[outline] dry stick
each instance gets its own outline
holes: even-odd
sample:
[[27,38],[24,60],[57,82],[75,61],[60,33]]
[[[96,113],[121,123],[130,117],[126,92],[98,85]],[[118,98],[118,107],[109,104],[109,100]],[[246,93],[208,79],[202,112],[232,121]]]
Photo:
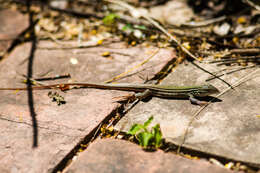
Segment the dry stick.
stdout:
[[101,128],[101,126],[104,124],[101,122],[98,127],[91,139],[90,142],[93,142],[96,137],[98,133]]
[[205,55],[223,54],[222,58],[227,57],[225,56],[230,56],[232,54],[259,54],[260,52],[260,48],[241,48],[237,49],[231,49],[227,51],[226,50],[222,51],[218,51],[213,53],[212,52],[204,51],[199,52]]
[[[132,6],[128,4],[121,1],[115,0],[104,0],[111,3],[117,4],[128,9],[131,12],[137,13],[139,16],[145,18],[147,20],[156,27],[160,30],[172,40],[170,41],[173,41],[187,54],[194,59],[200,62],[203,62],[200,60],[187,49],[175,38],[165,29],[158,23],[150,17],[144,14],[142,14],[136,9]],[[191,63],[203,71],[211,75],[220,80],[226,84],[230,87],[232,88],[232,86],[228,83],[219,77],[208,71],[198,65],[193,62]]]
[[[216,75],[219,77],[229,74],[235,73],[235,72],[251,68],[260,67],[257,65],[251,65],[253,66],[242,67],[234,69],[232,69],[229,71],[226,70],[228,69],[225,69],[221,71],[218,72],[222,74],[217,75],[216,73]],[[208,77],[210,78],[206,79],[207,82],[211,80],[215,79],[215,77]],[[223,72],[226,71],[228,72]]]
[[60,75],[52,76],[48,77],[36,78],[33,80],[39,81],[54,80],[67,78],[71,78],[71,76],[68,72],[68,74]]
[[[189,128],[193,122],[200,113],[203,110],[211,103],[217,98],[218,98],[227,92],[231,89],[233,88],[230,87],[228,87],[224,90],[214,98],[211,100],[206,104],[199,109],[192,117],[189,123],[188,124],[187,128],[185,130],[183,137],[183,139],[177,150],[177,154],[181,153],[180,152],[180,150],[185,141],[186,137],[188,133]],[[232,87],[236,87],[238,86],[247,80],[247,78],[251,77],[254,73],[257,73],[260,69],[257,69],[255,70],[247,75],[246,75],[237,81],[232,85]]]
[[245,0],[246,3],[257,10],[260,11],[260,6],[249,0]]
[[260,53],[260,48],[243,48],[239,49],[232,49],[228,52],[232,53],[236,53],[247,54],[247,53],[254,54]]
[[214,74],[206,70],[197,64],[192,61],[191,62],[192,64],[201,70],[213,76],[226,84],[232,89],[235,89],[231,86],[233,85],[231,85],[227,82],[221,78]]
[[120,78],[125,76],[126,75],[130,72],[140,67],[141,66],[146,63],[157,54],[160,49],[157,49],[155,52],[146,59],[139,64],[133,67],[127,71],[118,75],[118,76],[113,77],[113,78],[106,81],[103,83],[109,83]]
[[260,60],[260,56],[243,56],[238,58],[232,58],[226,59],[216,60],[210,61],[208,62],[212,64],[213,63],[240,63],[238,62],[243,60],[245,62],[257,62],[257,60]]
[[198,27],[202,27],[215,23],[220,22],[226,19],[228,17],[224,16],[220,16],[222,17],[212,18],[214,19],[205,20],[200,22],[196,22],[188,23],[181,24],[181,28],[182,26],[185,27],[193,28]]

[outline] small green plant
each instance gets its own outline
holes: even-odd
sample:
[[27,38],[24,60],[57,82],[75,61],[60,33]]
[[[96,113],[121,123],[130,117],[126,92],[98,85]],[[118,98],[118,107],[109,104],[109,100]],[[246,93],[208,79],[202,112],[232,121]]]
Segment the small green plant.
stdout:
[[114,24],[117,18],[120,18],[120,16],[114,13],[111,13],[109,14],[103,18],[103,23],[106,25],[110,25]]
[[162,142],[162,134],[160,129],[160,125],[158,124],[157,124],[151,128],[153,129],[148,130],[148,126],[149,126],[153,119],[153,116],[152,116],[143,124],[134,124],[128,132],[128,134],[133,135],[134,135],[139,142],[140,145],[146,149],[149,147],[155,148],[159,148],[161,146]]
[[122,29],[123,31],[128,32],[126,31],[130,32],[134,31],[134,29],[132,25],[131,24],[127,24],[123,26]]

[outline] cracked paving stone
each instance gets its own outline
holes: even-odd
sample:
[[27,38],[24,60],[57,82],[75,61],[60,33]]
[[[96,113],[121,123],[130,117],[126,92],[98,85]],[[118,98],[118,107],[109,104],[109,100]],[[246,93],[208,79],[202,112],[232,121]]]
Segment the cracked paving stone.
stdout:
[[80,153],[78,157],[65,171],[65,173],[80,173],[85,172],[92,173],[96,172],[103,173],[116,173],[114,172],[127,173],[137,172],[139,173],[144,172],[148,173],[162,172],[166,173],[170,172],[191,173],[230,173],[235,172],[224,168],[219,167],[203,160],[191,160],[169,153],[165,153],[162,151],[150,152],[146,152],[140,147],[127,141],[111,139],[100,139],[90,145],[84,152]]

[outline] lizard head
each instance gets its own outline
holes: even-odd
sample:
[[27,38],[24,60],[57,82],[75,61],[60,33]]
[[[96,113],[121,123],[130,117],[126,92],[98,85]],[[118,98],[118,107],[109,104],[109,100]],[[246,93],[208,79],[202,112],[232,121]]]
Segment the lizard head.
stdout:
[[217,88],[210,84],[204,84],[206,85],[202,85],[200,89],[201,89],[201,91],[200,95],[203,96],[207,96],[212,94],[216,94],[220,92],[219,91]]

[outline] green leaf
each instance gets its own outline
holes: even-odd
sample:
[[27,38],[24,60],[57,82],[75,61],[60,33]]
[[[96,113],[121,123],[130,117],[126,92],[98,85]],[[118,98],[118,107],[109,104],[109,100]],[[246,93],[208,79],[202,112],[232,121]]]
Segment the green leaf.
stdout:
[[144,126],[140,124],[134,124],[131,128],[127,133],[128,134],[132,135],[136,135],[138,131],[142,130],[143,128],[144,130]]
[[162,133],[160,127],[159,123],[158,125],[157,123],[153,128],[153,134],[155,145],[156,148],[160,147],[162,142]]
[[148,29],[143,25],[139,25],[135,26],[136,29],[140,29],[144,30]]
[[144,123],[144,127],[145,129],[148,125],[149,127],[149,125],[152,121],[153,120],[153,116],[149,117],[149,119]]
[[147,148],[148,144],[149,146],[149,140],[150,142],[153,137],[153,134],[152,134],[148,132],[142,132],[138,134],[137,137],[138,140],[141,146],[144,146],[142,147]]
[[133,31],[133,28],[131,24],[127,24],[123,26],[122,29],[124,31],[129,30]]
[[103,18],[103,23],[106,25],[111,25],[115,23],[116,18],[120,18],[120,16],[114,13],[111,13],[109,14]]

